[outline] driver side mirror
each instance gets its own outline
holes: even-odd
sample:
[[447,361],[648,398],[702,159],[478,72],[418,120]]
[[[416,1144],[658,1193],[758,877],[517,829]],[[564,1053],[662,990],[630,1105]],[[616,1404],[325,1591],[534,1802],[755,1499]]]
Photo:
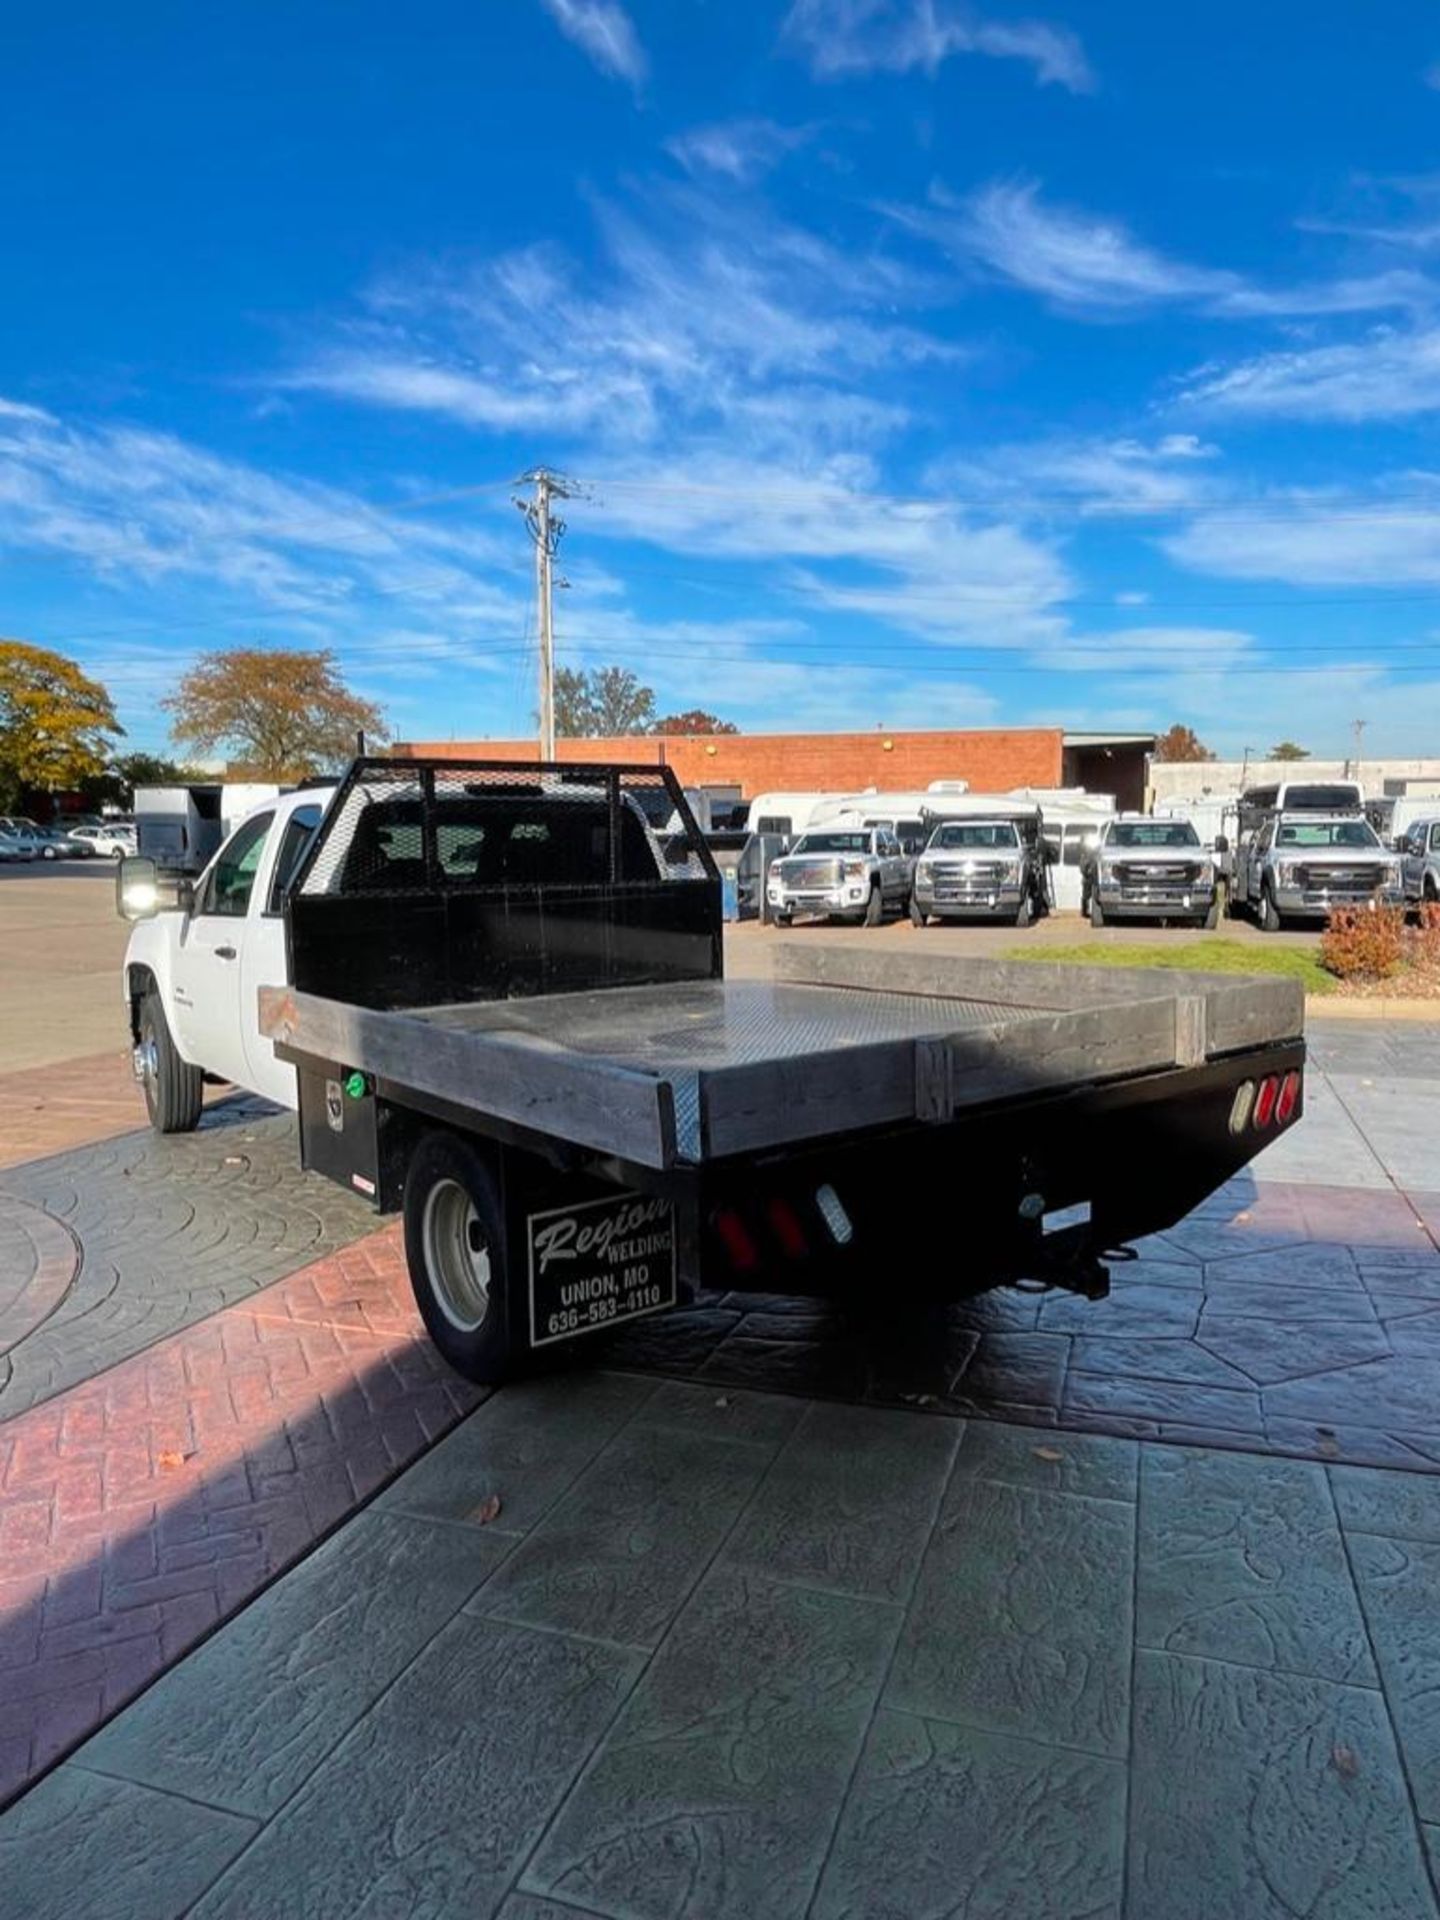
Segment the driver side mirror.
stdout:
[[1214,844],[1214,850],[1216,853],[1223,854],[1229,851],[1230,844],[1227,836],[1222,834],[1215,837]]
[[153,917],[159,910],[158,868],[152,859],[138,856],[125,856],[118,862],[116,873],[116,905],[119,916],[132,923]]

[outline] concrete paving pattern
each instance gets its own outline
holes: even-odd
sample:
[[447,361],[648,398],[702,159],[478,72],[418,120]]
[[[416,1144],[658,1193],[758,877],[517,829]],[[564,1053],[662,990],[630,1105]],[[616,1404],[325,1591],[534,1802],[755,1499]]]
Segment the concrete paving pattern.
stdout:
[[247,1096],[211,1107],[196,1135],[165,1138],[142,1131],[0,1172],[0,1220],[56,1222],[84,1251],[69,1284],[41,1319],[22,1324],[12,1344],[0,1323],[0,1419],[21,1411],[374,1229],[377,1221],[365,1205],[327,1182],[309,1179],[298,1168],[292,1119]]
[[323,1920],[365,1913],[508,1920],[788,1920],[957,1914],[1072,1920],[1434,1920],[1424,1841],[1440,1834],[1440,1654],[1432,1600],[1440,1558],[1440,1482],[1394,1473],[890,1412],[599,1372],[517,1385],[492,1398],[379,1499],[44,1780],[0,1822],[0,1884],[29,1920],[81,1913],[110,1920]]

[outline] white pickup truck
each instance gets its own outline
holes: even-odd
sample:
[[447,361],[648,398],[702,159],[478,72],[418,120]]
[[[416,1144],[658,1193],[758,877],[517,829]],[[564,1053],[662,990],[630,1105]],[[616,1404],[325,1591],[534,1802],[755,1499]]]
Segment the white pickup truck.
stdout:
[[[285,892],[323,816],[334,789],[308,787],[267,802],[242,820],[196,880],[178,882],[176,911],[162,911],[133,925],[122,973],[138,1078],[143,1086],[152,1127],[163,1132],[188,1132],[200,1120],[204,1079],[236,1083],[290,1108],[297,1106],[296,1069],[276,1058],[273,1043],[259,1032],[258,989],[287,979],[284,912]],[[128,867],[120,875],[120,886],[155,889],[154,879],[133,880]]]
[[[791,942],[776,952],[776,980],[726,980],[719,871],[668,767],[357,758],[334,794],[298,791],[252,812],[166,912],[152,859],[126,859],[117,878],[122,913],[138,922],[123,968],[139,1072],[157,1130],[193,1128],[208,1075],[297,1107],[301,1164],[402,1219],[418,1310],[445,1357],[471,1379],[495,1382],[553,1347],[693,1299],[698,1288],[884,1298],[887,1311],[1028,1278],[1099,1298],[1114,1248],[1171,1226],[1302,1116],[1304,1053],[1298,983],[1029,967]],[[959,1191],[965,1191],[964,1260],[954,1260],[950,1217],[894,1205],[897,1190]]]

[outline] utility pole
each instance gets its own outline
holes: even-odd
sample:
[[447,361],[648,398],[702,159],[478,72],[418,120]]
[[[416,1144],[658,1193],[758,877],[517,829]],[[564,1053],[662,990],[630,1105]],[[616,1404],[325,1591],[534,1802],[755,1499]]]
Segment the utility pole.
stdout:
[[1363,733],[1368,723],[1363,719],[1356,719],[1352,724],[1355,742],[1355,751],[1353,773],[1347,768],[1347,777],[1353,777],[1358,783],[1361,779]]
[[553,592],[553,562],[566,522],[551,515],[551,501],[571,497],[571,489],[561,477],[542,467],[522,475],[522,481],[534,487],[532,499],[515,501],[525,517],[536,552],[536,576],[539,682],[538,718],[540,760],[547,762],[555,759]]

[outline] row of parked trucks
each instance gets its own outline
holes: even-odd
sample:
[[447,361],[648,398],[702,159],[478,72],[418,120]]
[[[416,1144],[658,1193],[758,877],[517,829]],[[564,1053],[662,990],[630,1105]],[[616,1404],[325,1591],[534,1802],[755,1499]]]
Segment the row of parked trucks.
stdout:
[[1337,907],[1440,903],[1440,803],[1418,801],[1390,813],[1384,838],[1357,782],[1291,783],[1249,790],[1236,798],[1170,804],[1151,815],[1117,813],[1110,797],[1063,791],[978,795],[944,782],[920,795],[765,795],[753,803],[749,822],[762,847],[774,835],[774,856],[763,858],[767,915],[783,924],[804,913],[877,924],[889,913],[908,913],[917,927],[948,919],[992,919],[1024,927],[1052,908],[1079,910],[1098,928],[1112,921],[1145,919],[1214,928],[1225,912],[1246,914],[1272,932],[1291,922],[1321,922]]

